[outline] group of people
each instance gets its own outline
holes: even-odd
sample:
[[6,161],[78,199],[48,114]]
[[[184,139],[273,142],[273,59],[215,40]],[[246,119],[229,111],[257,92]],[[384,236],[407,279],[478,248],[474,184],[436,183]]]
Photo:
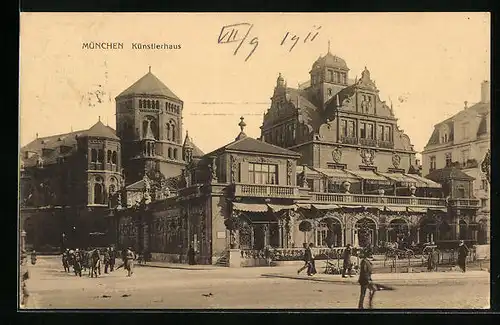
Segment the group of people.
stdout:
[[[107,274],[115,270],[115,264],[117,256],[118,255],[113,246],[103,249],[102,251],[96,248],[94,249],[88,248],[87,250],[73,249],[66,249],[62,255],[62,263],[65,272],[70,272],[71,267],[76,276],[82,276],[82,271],[89,270],[89,277],[96,277],[101,274],[102,262],[104,265],[104,273]],[[133,264],[136,259],[136,256],[130,247],[127,249],[122,251],[122,257],[123,264],[116,268],[117,269],[124,267],[128,272],[127,276],[131,276],[133,273]]]
[[304,250],[305,248],[304,256],[304,260],[305,264],[297,271],[297,274],[300,274],[303,270],[307,269],[307,274],[308,276],[312,276],[317,273],[315,264],[313,248],[314,247],[313,243],[308,243],[310,244],[304,243]]

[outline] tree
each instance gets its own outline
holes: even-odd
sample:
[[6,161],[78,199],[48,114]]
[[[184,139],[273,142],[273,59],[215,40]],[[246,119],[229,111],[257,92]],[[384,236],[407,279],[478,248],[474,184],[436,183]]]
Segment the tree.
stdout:
[[299,224],[299,230],[304,233],[304,243],[307,243],[307,233],[311,231],[312,229],[312,225],[309,221],[305,220]]

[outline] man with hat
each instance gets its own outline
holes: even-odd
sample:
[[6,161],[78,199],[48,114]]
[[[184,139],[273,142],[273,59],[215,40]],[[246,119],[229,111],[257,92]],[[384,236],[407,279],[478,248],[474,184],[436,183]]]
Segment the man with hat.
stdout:
[[460,240],[458,251],[458,264],[464,274],[466,271],[466,259],[469,253],[469,249],[468,248],[465,244],[463,240]]
[[346,278],[346,271],[348,271],[349,276],[352,277],[352,265],[351,261],[352,249],[350,244],[347,244],[347,245],[343,253],[343,262],[342,277],[345,278]]
[[359,270],[360,270],[358,282],[361,289],[359,302],[358,306],[359,310],[364,308],[364,301],[367,288],[369,291],[369,308],[371,309],[373,305],[373,299],[374,295],[377,290],[377,286],[373,284],[371,276],[373,268],[371,262],[367,258],[367,254],[366,250],[360,250],[358,256],[361,258]]

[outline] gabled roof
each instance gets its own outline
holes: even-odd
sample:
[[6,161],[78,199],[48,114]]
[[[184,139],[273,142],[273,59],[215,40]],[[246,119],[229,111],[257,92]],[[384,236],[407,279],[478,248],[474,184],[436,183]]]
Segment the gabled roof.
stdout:
[[244,137],[240,139],[232,142],[216,150],[216,151],[223,150],[228,150],[244,152],[260,153],[280,155],[298,157],[301,155],[296,152],[277,146],[249,137]]
[[155,95],[164,96],[173,99],[180,100],[165,84],[154,75],[150,72],[149,72],[141,78],[132,85],[117,96],[118,97],[133,95]]
[[474,178],[468,175],[459,169],[458,169],[454,167],[445,167],[447,168],[437,169],[433,171],[424,178],[426,178],[434,181],[440,183],[444,181],[453,180],[473,180]]
[[286,92],[289,97],[291,102],[298,108],[299,112],[299,117],[300,121],[312,127],[319,127],[322,123],[322,118],[317,107],[308,99],[309,96],[306,90],[291,88],[287,88]]
[[105,125],[99,120],[96,124],[95,124],[88,130],[84,132],[83,136],[94,137],[98,137],[111,139],[116,140],[120,140],[116,135],[115,131],[111,128],[110,127]]
[[486,131],[486,120],[491,109],[491,104],[489,103],[478,102],[472,106],[462,110],[458,112],[453,116],[442,121],[436,124],[433,132],[430,137],[426,146],[432,145],[439,144],[439,128],[444,124],[449,124],[451,134],[449,140],[453,140],[453,121],[460,115],[465,113],[474,112],[481,115],[481,120],[477,131],[477,135],[488,133]]

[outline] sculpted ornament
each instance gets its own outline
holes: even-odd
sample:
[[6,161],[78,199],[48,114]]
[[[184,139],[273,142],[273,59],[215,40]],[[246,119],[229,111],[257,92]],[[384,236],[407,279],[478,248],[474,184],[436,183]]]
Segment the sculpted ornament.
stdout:
[[393,154],[392,159],[393,166],[396,168],[399,168],[401,160],[401,158],[398,154],[394,153],[396,154]]
[[362,149],[360,154],[362,161],[363,164],[366,165],[373,165],[374,162],[375,152],[373,149]]
[[335,148],[332,152],[332,157],[334,162],[336,163],[340,163],[342,156],[342,152],[339,148]]

